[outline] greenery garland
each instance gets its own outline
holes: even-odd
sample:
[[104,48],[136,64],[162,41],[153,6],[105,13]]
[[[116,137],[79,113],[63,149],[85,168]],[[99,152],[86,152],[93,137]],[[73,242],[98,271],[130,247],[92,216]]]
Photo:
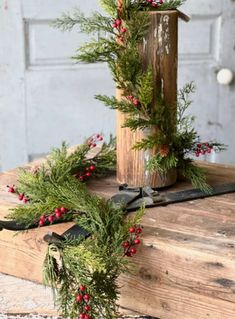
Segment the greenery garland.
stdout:
[[[120,102],[115,96],[97,95],[96,99],[103,102],[106,106],[119,111],[127,115],[124,125],[134,131],[148,128],[151,134],[133,147],[138,150],[157,149],[157,153],[148,161],[147,168],[152,171],[166,172],[172,168],[178,169],[184,177],[191,179],[192,185],[210,193],[210,187],[206,182],[205,172],[194,164],[192,155],[198,156],[215,151],[225,150],[225,145],[212,141],[208,142],[202,142],[193,126],[194,117],[185,115],[192,102],[189,97],[190,93],[194,92],[194,87],[192,83],[186,85],[183,89],[179,91],[177,112],[171,107],[165,104],[162,93],[158,93],[156,105],[152,106],[155,99],[153,83],[153,71],[151,65],[145,72],[142,68],[139,46],[147,32],[149,25],[149,17],[147,12],[151,10],[175,10],[186,1],[175,0],[159,1],[151,0],[124,0],[122,12],[117,11],[118,1],[114,0],[100,0],[102,7],[106,12],[106,16],[96,12],[90,17],[86,17],[78,10],[71,14],[64,14],[54,21],[53,25],[63,30],[69,30],[78,25],[81,32],[94,36],[90,42],[80,47],[74,57],[75,61],[89,63],[106,62],[110,69],[114,80],[123,93],[123,98]],[[176,125],[177,116],[177,130],[172,130]]]
[[[96,149],[97,143],[103,140],[101,134],[96,134],[70,153],[65,142],[60,149],[55,149],[44,164],[32,171],[21,170],[17,186],[8,186],[10,192],[16,194],[25,205],[20,205],[12,210],[8,217],[28,227],[33,224],[41,226],[57,222],[73,220],[93,235],[87,239],[66,237],[64,241],[59,241],[49,245],[44,264],[44,273],[45,283],[51,285],[54,290],[57,304],[65,317],[87,319],[98,317],[111,319],[117,316],[116,302],[118,298],[119,289],[117,279],[122,272],[130,271],[130,261],[125,257],[131,257],[136,254],[142,229],[140,222],[144,212],[142,207],[133,218],[125,218],[122,207],[117,207],[111,202],[89,192],[86,183],[90,178],[101,177],[114,172],[116,164],[115,141],[112,137],[109,143],[104,143],[99,151],[94,156],[89,155],[92,148]],[[117,12],[117,0],[100,0],[108,15],[95,13],[89,19],[78,11],[73,15],[63,15],[61,19],[57,19],[54,24],[62,29],[70,29],[78,24],[83,32],[99,35],[99,40],[93,40],[79,49],[74,59],[85,62],[107,62],[118,87],[123,90],[125,98],[121,101],[113,97],[99,95],[95,97],[113,109],[116,109],[128,115],[125,126],[133,130],[158,127],[158,135],[150,135],[135,145],[136,150],[149,149],[157,146],[158,152],[148,163],[149,170],[167,171],[171,168],[179,168],[185,177],[189,177],[195,186],[207,191],[211,190],[205,180],[204,172],[198,167],[194,165],[190,154],[197,155],[222,150],[224,146],[215,142],[201,143],[193,125],[194,117],[184,115],[191,103],[188,95],[194,91],[193,83],[189,84],[179,91],[177,114],[169,110],[160,93],[157,99],[157,107],[152,109],[153,93],[153,72],[150,66],[147,71],[142,71],[138,45],[148,30],[149,20],[145,10],[167,10],[176,9],[185,1],[138,0],[140,1],[125,0],[121,18]],[[171,130],[175,123],[177,117],[177,131]]]
[[7,217],[27,227],[33,224],[41,226],[57,222],[73,220],[92,235],[84,241],[84,237],[76,238],[66,237],[64,241],[54,242],[48,246],[48,251],[44,263],[44,273],[45,283],[51,286],[54,290],[56,303],[64,316],[71,318],[90,319],[99,317],[104,318],[115,318],[117,314],[116,302],[118,298],[119,289],[117,281],[120,274],[131,270],[128,258],[136,254],[143,228],[139,224],[144,212],[142,207],[132,218],[124,217],[123,208],[114,204],[110,201],[93,194],[88,189],[86,184],[90,179],[111,174],[115,169],[116,156],[115,151],[115,140],[111,138],[109,143],[104,143],[95,155],[90,154],[91,148],[96,148],[96,140],[102,139],[100,135],[96,135],[70,153],[69,153],[65,142],[60,149],[54,149],[44,164],[29,171],[24,169],[20,173],[17,188],[13,185],[8,187],[9,192],[19,196],[19,200],[24,201],[24,205],[20,205],[13,209]]

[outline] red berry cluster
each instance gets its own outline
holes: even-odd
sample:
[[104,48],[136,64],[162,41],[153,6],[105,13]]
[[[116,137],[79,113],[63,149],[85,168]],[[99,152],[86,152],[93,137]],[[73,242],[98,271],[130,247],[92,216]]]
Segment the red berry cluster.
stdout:
[[158,7],[164,3],[164,0],[147,0],[147,3],[150,4],[153,8],[157,8]]
[[92,174],[95,170],[97,168],[93,165],[91,165],[86,168],[86,172],[82,173],[78,173],[76,174],[76,178],[80,180],[81,181],[83,181],[92,176]]
[[97,145],[97,143],[103,141],[103,137],[99,134],[95,134],[91,137],[90,137],[87,143],[90,148],[95,148]]
[[195,156],[198,157],[201,155],[209,154],[211,153],[213,149],[213,145],[207,142],[205,143],[203,143],[197,144],[197,147],[195,151]]
[[131,226],[129,230],[129,240],[124,242],[122,245],[124,249],[124,255],[130,257],[131,257],[136,254],[137,250],[136,251],[136,246],[140,244],[141,242],[139,238],[139,237],[142,232],[142,227],[137,227]]
[[25,202],[23,203],[27,203],[29,200],[29,199],[27,196],[26,197],[24,193],[17,193],[19,192],[15,189],[15,185],[9,186],[7,184],[8,192],[9,192],[13,194],[14,193],[18,195],[18,198],[19,200]]
[[118,34],[118,38],[122,43],[124,40],[124,35],[127,31],[127,30],[123,25],[123,21],[121,19],[117,19],[113,22],[112,27],[116,30],[117,30]]
[[91,319],[91,317],[89,314],[89,313],[91,309],[90,305],[88,304],[90,300],[90,296],[86,291],[86,286],[82,285],[81,285],[78,290],[78,294],[76,296],[76,302],[80,304],[81,304],[82,311],[79,316],[80,319]]
[[131,103],[133,103],[134,106],[139,106],[140,105],[140,101],[138,99],[131,95],[128,95],[127,98]]
[[69,211],[64,207],[60,207],[62,208],[57,208],[55,209],[53,214],[47,215],[41,215],[40,219],[39,220],[39,226],[44,226],[44,225],[47,221],[51,223],[53,223],[57,218],[57,220],[62,218],[64,214],[65,214]]
[[123,25],[123,21],[120,19],[116,19],[113,23],[112,25],[114,29],[117,29],[119,33],[125,34],[127,30],[126,29]]

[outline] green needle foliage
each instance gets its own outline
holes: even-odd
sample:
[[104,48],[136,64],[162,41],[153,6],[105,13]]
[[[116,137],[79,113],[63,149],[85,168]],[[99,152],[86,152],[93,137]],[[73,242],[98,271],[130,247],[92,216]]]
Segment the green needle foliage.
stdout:
[[85,185],[77,181],[71,176],[63,185],[53,187],[48,196],[52,201],[60,205],[62,197],[65,205],[76,211],[84,212],[75,218],[79,224],[92,234],[92,237],[84,241],[77,239],[72,240],[68,238],[65,242],[61,242],[49,246],[44,265],[45,282],[54,288],[56,299],[64,315],[70,318],[77,318],[78,314],[84,312],[84,305],[76,301],[76,297],[78,293],[78,289],[81,284],[86,286],[86,292],[91,296],[90,300],[91,314],[93,318],[100,316],[106,318],[114,318],[116,311],[116,301],[118,297],[118,292],[117,279],[120,274],[128,270],[128,264],[123,252],[122,243],[127,240],[129,234],[128,231],[131,225],[139,223],[143,213],[143,208],[131,219],[125,221],[121,207],[116,207],[109,201],[107,201],[95,195],[90,194]]
[[[27,226],[38,223],[42,214],[46,216],[51,215],[56,208],[64,207],[68,210],[63,216],[64,221],[72,220],[90,233],[91,237],[87,239],[81,238],[66,237],[64,241],[59,241],[49,245],[44,264],[44,275],[45,283],[53,288],[55,300],[63,315],[69,318],[78,318],[79,314],[85,313],[93,318],[99,317],[111,319],[117,317],[116,302],[118,298],[119,290],[117,279],[121,273],[131,270],[130,263],[127,258],[122,244],[130,239],[129,230],[131,226],[139,227],[140,221],[144,213],[143,207],[131,218],[125,217],[123,207],[115,205],[110,201],[100,197],[90,192],[85,183],[76,178],[77,174],[85,170],[92,165],[96,167],[92,178],[110,175],[115,169],[116,158],[115,149],[115,140],[111,137],[109,143],[105,143],[92,156],[89,140],[75,149],[72,153],[68,151],[67,145],[63,143],[61,148],[53,150],[47,159],[43,164],[32,171],[22,170],[19,176],[16,192],[23,192],[30,200],[26,205],[20,205],[12,210],[8,218],[12,219]],[[86,286],[84,294],[88,294],[90,298],[89,302],[83,300],[78,302],[76,298],[79,293],[80,285]],[[85,310],[85,306],[89,306],[91,310]]]
[[[87,172],[87,168],[91,166],[95,167],[95,171],[92,171],[91,177],[95,178],[107,176],[115,172],[116,168],[116,151],[115,140],[111,135],[109,143],[104,143],[98,151],[92,151],[97,154],[91,156],[91,150],[88,141],[77,147],[72,153],[68,151],[68,146],[64,142],[60,148],[52,150],[46,161],[40,167],[36,167],[32,170],[23,169],[20,171],[18,179],[17,192],[25,194],[30,200],[30,205],[21,205],[13,209],[8,217],[9,218],[27,226],[31,225],[33,223],[37,223],[41,215],[53,212],[58,207],[66,207],[71,213],[65,215],[64,220],[69,220],[73,219],[73,212],[74,210],[73,203],[69,202],[67,197],[62,192],[60,198],[53,195],[55,190],[62,191],[59,187],[63,187],[71,177],[78,176],[76,177],[82,176]],[[79,185],[82,194],[83,185],[81,182]],[[71,188],[71,194],[73,194],[73,190]]]
[[[149,28],[149,17],[146,11],[153,10],[175,10],[185,2],[178,0],[166,1],[154,8],[144,0],[124,0],[122,13],[117,11],[117,1],[101,0],[100,4],[106,12],[106,16],[96,12],[90,17],[86,17],[78,11],[63,16],[54,22],[54,26],[58,27],[63,30],[77,26],[79,30],[93,36],[90,41],[78,49],[74,59],[78,61],[91,63],[100,62],[107,62],[118,88],[122,90],[123,97],[121,101],[113,96],[97,95],[96,99],[112,109],[117,110],[127,115],[123,127],[129,128],[134,132],[138,130],[145,130],[148,135],[132,147],[138,150],[156,150],[155,154],[146,165],[151,172],[157,170],[166,174],[169,169],[178,169],[185,177],[190,179],[193,185],[205,191],[209,191],[210,187],[206,184],[205,172],[193,164],[192,155],[199,154],[199,150],[197,145],[201,143],[197,133],[194,128],[194,117],[185,115],[191,105],[190,94],[194,92],[194,86],[191,82],[179,91],[177,108],[164,102],[163,95],[159,88],[153,87],[153,70],[151,64],[144,70],[139,48]],[[218,151],[225,150],[225,146],[214,141],[208,143],[207,148],[203,146],[203,152],[211,149]]]

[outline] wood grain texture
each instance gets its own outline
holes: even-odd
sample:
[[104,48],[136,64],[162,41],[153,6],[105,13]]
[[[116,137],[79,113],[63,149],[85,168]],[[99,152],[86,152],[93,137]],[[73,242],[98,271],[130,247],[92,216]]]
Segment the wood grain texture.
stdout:
[[123,12],[123,4],[124,6],[123,0],[118,0],[117,3],[117,9],[119,17],[122,18]]
[[[149,12],[150,24],[149,30],[140,48],[143,70],[147,70],[150,64],[152,66],[154,74],[154,100],[152,105],[153,109],[157,107],[157,97],[161,92],[165,103],[168,107],[175,108],[177,101],[177,77],[178,55],[178,11],[163,11],[161,12]],[[157,134],[157,129],[153,127],[152,130],[140,130],[133,132],[128,128],[122,128],[127,115],[117,112],[117,180],[121,183],[126,183],[132,186],[142,186],[147,185],[155,188],[169,186],[176,182],[177,175],[174,169],[163,175],[157,172],[151,173],[146,170],[146,164],[148,160],[152,155],[156,154],[156,150],[144,151],[137,151],[131,150],[134,144],[154,132]],[[121,90],[117,90],[117,97],[119,100],[123,99]]]
[[[150,209],[147,210],[142,222],[144,227],[143,244],[133,261],[136,270],[131,274],[121,276],[119,280],[121,291],[120,304],[123,308],[164,319],[235,319],[235,193],[210,198]],[[73,224],[69,223],[32,230],[27,233],[14,236],[14,233],[7,231],[0,232],[0,272],[8,274],[38,282],[42,282],[42,265],[46,249],[46,245],[42,239],[47,232],[52,230],[61,234]],[[0,218],[6,215],[9,209],[18,203],[14,196],[7,192],[5,185],[16,182],[17,175],[15,170],[0,175]],[[235,167],[203,163],[198,164],[208,169],[208,181],[213,185],[235,181]],[[89,186],[90,190],[107,198],[111,197],[117,190],[118,185],[114,176],[103,180],[92,181]],[[186,180],[178,183],[168,191],[176,191],[192,187]]]

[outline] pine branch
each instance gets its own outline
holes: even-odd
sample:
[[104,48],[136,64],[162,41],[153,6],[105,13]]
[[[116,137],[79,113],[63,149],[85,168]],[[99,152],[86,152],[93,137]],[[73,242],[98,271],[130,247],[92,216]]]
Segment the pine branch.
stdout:
[[143,41],[143,38],[146,34],[148,30],[150,23],[149,15],[147,13],[141,12],[137,9],[135,9],[131,14],[131,19],[130,16],[130,12],[127,12],[125,22],[127,30],[128,30],[126,36],[126,43],[129,45],[135,45]]
[[119,55],[118,56],[115,70],[111,71],[114,72],[114,77],[116,81],[117,79],[117,83],[122,85],[123,82],[127,82],[132,83],[133,86],[135,86],[137,82],[137,79],[140,74],[141,66],[140,58],[140,54],[138,49],[136,45],[134,46],[129,43],[125,50],[121,51]]
[[100,101],[104,103],[104,105],[110,107],[110,109],[117,110],[118,110],[123,113],[126,113],[135,115],[139,114],[137,107],[136,107],[131,103],[129,101],[125,101],[125,100],[120,101],[115,97],[110,97],[103,95],[96,95],[95,98]]
[[151,123],[149,123],[149,120],[138,117],[132,118],[127,117],[129,118],[126,118],[124,123],[123,126],[123,127],[127,127],[131,129],[131,131],[135,131],[139,129],[143,130],[148,128],[151,127]]
[[80,31],[87,34],[96,34],[100,32],[107,32],[115,35],[112,25],[112,20],[110,17],[104,16],[97,12],[94,12],[91,17],[87,17],[77,9],[71,14],[62,14],[61,18],[57,18],[52,22],[52,26],[60,29],[63,31],[68,31],[72,29],[76,26],[78,26]]
[[152,172],[155,171],[157,171],[163,174],[167,173],[170,170],[178,167],[178,163],[179,161],[177,157],[176,157],[174,153],[170,153],[168,156],[164,157],[163,157],[158,153],[157,155],[152,157],[148,162],[147,165],[147,169]]
[[109,40],[105,38],[101,38],[98,40],[92,40],[91,42],[84,45],[80,47],[77,51],[77,54],[72,58],[78,62],[90,63],[105,62],[110,62],[110,60],[115,60],[117,52],[119,48],[117,44],[114,40]]
[[101,6],[106,12],[108,14],[112,16],[116,16],[117,14],[117,1],[115,0],[99,0]]
[[148,70],[140,75],[137,81],[138,97],[140,101],[141,105],[146,111],[146,113],[149,113],[149,108],[153,100],[153,90],[154,92],[153,84],[154,82],[153,77],[153,73],[151,68],[148,69]]
[[71,318],[77,318],[77,314],[83,312],[82,305],[76,302],[75,298],[78,293],[78,288],[81,284],[86,286],[86,292],[91,296],[90,303],[93,317],[103,316],[110,319],[116,317],[116,301],[118,297],[118,287],[116,281],[119,275],[129,269],[126,258],[123,258],[123,252],[122,243],[127,240],[130,226],[139,223],[144,213],[144,208],[140,209],[136,216],[124,221],[124,216],[120,207],[115,206],[110,202],[90,194],[85,187],[77,189],[78,184],[72,179],[61,186],[51,189],[50,197],[65,198],[72,204],[85,212],[79,216],[78,221],[80,225],[92,233],[92,238],[79,243],[80,242],[69,240],[49,247],[48,253],[44,265],[44,271],[46,282],[54,287],[59,304],[63,313]]
[[138,150],[150,150],[156,148],[157,145],[162,145],[163,143],[163,141],[161,137],[161,134],[152,134],[138,142],[133,146],[133,149]]
[[210,185],[207,184],[206,179],[206,172],[201,168],[193,164],[193,162],[189,159],[185,160],[180,163],[180,171],[184,177],[188,178],[191,182],[194,187],[204,191],[206,193],[211,193],[212,189]]

